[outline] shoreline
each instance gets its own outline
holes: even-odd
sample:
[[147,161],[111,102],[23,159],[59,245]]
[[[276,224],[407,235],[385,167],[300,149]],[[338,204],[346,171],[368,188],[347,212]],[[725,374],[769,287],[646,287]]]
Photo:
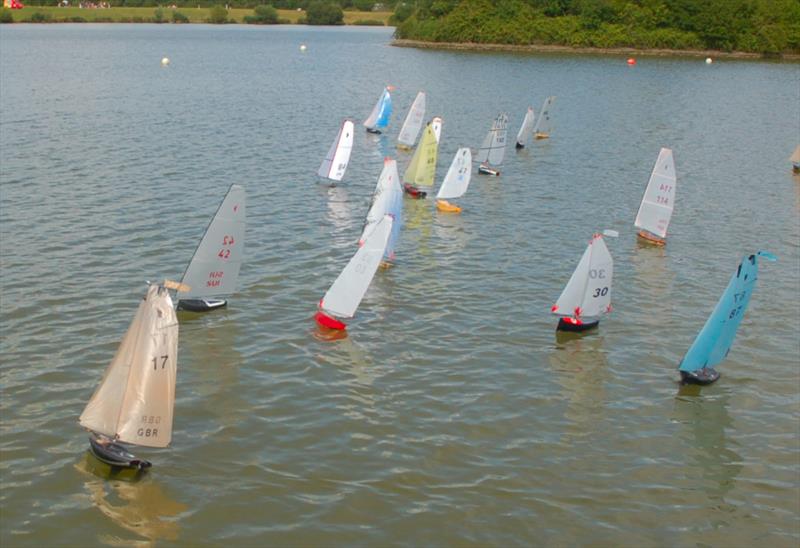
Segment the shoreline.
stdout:
[[505,52],[560,54],[623,55],[634,55],[654,57],[691,57],[719,59],[766,60],[800,62],[800,54],[789,53],[778,56],[770,56],[758,53],[742,52],[727,52],[715,50],[685,50],[621,48],[604,48],[576,47],[557,45],[534,44],[526,45],[469,43],[432,42],[404,39],[396,39],[391,42],[390,46],[426,49],[436,49],[462,51]]

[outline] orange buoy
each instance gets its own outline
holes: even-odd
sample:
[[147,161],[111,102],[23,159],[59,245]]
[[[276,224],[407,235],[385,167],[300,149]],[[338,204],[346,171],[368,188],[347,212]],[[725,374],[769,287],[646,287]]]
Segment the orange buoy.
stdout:
[[635,58],[628,58],[627,60],[627,64],[632,66],[636,64],[636,62]]

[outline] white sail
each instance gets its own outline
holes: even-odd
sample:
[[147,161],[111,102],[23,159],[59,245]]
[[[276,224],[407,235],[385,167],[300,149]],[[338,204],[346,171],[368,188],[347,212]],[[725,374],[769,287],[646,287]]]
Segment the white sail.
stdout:
[[363,123],[364,126],[369,129],[385,128],[388,124],[392,109],[392,104],[390,92],[390,87],[386,87],[379,98],[368,117]]
[[342,318],[352,318],[355,312],[371,282],[384,255],[394,219],[387,215],[378,223],[358,250],[328,290],[320,303],[320,309]]
[[373,195],[371,207],[368,212],[362,234],[359,240],[359,245],[362,245],[368,236],[385,215],[389,214],[395,201],[402,198],[402,188],[400,184],[396,161],[387,157],[384,161],[384,166],[379,178]]
[[661,148],[659,155],[652,172],[635,221],[635,226],[665,239],[673,210],[676,188],[676,175],[672,151],[666,148]]
[[182,282],[190,286],[190,292],[180,294],[180,299],[200,299],[228,295],[235,292],[240,268],[243,258],[246,212],[244,187],[234,184],[230,188],[206,230],[182,278]]
[[552,128],[549,111],[550,108],[555,99],[555,96],[548,96],[545,100],[542,108],[533,128],[533,134],[538,137],[548,137]]
[[412,147],[416,141],[419,132],[423,125],[426,106],[426,93],[420,90],[412,104],[401,129],[398,140],[399,143],[408,147]]
[[168,290],[151,284],[101,382],[80,417],[80,424],[90,430],[127,443],[152,447],[166,447],[171,441],[177,361],[178,337],[179,329],[177,319]]
[[488,162],[488,164],[495,166],[501,165],[505,154],[508,118],[505,113],[501,113],[494,121],[490,130],[487,134],[476,156],[476,161],[480,163]]
[[453,199],[462,196],[467,190],[471,177],[471,169],[472,160],[471,153],[469,148],[459,148],[449,168],[436,197],[438,199]]
[[595,234],[586,249],[579,263],[552,310],[555,315],[578,317],[584,319],[592,319],[597,318],[610,311],[611,293],[613,274],[613,260],[600,234]]
[[528,137],[532,134],[532,129],[535,117],[533,108],[529,107],[526,113],[522,124],[516,138],[516,143],[523,147],[527,144]]
[[437,143],[441,142],[440,141],[443,122],[443,118],[436,116],[431,121],[431,126]]
[[318,176],[337,181],[341,181],[345,173],[349,160],[352,151],[354,126],[353,122],[349,120],[345,120],[318,171]]

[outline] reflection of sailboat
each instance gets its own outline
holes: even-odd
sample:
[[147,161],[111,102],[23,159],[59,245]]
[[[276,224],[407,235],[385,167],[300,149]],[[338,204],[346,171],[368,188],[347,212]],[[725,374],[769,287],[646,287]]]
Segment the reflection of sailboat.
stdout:
[[370,114],[363,124],[368,132],[378,134],[388,126],[392,110],[392,102],[390,92],[394,87],[388,85],[383,91]]
[[226,296],[235,292],[244,251],[245,221],[246,213],[244,188],[234,183],[229,190],[207,228],[183,276],[182,282],[192,288],[178,301],[178,309],[196,312],[202,312],[226,306],[227,301],[218,297]]
[[404,191],[414,198],[424,198],[428,193],[420,190],[419,186],[432,186],[435,178],[437,157],[438,153],[438,143],[433,129],[432,124],[428,124],[423,131],[423,135],[405,172],[403,177],[404,185]]
[[[176,518],[188,510],[188,506],[170,498],[159,484],[149,480],[135,483],[118,482],[108,482],[96,479],[89,479],[84,484],[91,498],[92,505],[116,525],[136,535],[152,542],[161,540],[175,541],[179,538],[180,524]],[[91,465],[87,464],[91,457],[87,455],[87,461],[83,463],[91,473]],[[121,540],[116,536],[112,539],[117,543]],[[77,466],[78,470],[82,468],[81,464]]]
[[672,150],[662,147],[652,172],[635,221],[635,225],[639,230],[638,237],[650,243],[658,245],[664,245],[668,226],[673,211],[676,188],[676,176]]
[[548,96],[545,100],[539,115],[532,130],[535,139],[548,139],[552,130],[552,125],[549,112],[550,108],[556,97],[554,96]]
[[532,129],[534,122],[534,109],[530,106],[526,112],[524,119],[516,138],[515,149],[523,149],[527,143],[528,138],[532,133]]
[[505,113],[501,113],[496,117],[479,150],[476,156],[476,161],[480,163],[478,170],[478,174],[483,174],[499,176],[500,172],[496,168],[502,164],[505,155],[507,131],[508,118]]
[[794,151],[790,158],[790,162],[792,163],[792,168],[794,173],[800,173],[800,145],[798,145]]
[[354,137],[354,123],[350,120],[344,120],[334,141],[320,167],[318,171],[319,176],[335,181],[341,181],[347,168],[352,149]]
[[742,259],[711,315],[680,363],[679,368],[682,382],[705,385],[714,382],[719,378],[719,374],[713,367],[726,357],[733,343],[738,327],[742,320],[757,280],[758,270],[758,257],[763,257],[768,260],[775,260],[775,256],[767,252],[760,251],[754,255]]
[[399,134],[397,147],[402,150],[411,150],[415,143],[423,124],[426,105],[426,92],[420,91],[413,102],[405,119]]
[[457,151],[437,194],[436,206],[439,211],[458,213],[462,211],[461,207],[452,204],[446,200],[461,197],[467,190],[471,177],[471,168],[472,158],[469,148],[461,148]]
[[[595,233],[589,243],[580,261],[556,303],[551,309],[552,314],[560,316],[557,331],[567,331],[580,332],[596,327],[599,323],[601,317],[611,311],[611,293],[613,273],[613,260],[600,233]],[[606,231],[605,235],[616,236],[615,231]]]
[[317,323],[326,328],[344,330],[346,326],[339,318],[352,318],[369,286],[384,255],[391,231],[393,222],[392,218],[387,215],[378,223],[352,258],[328,290],[319,304],[318,311],[315,316]]
[[178,323],[167,286],[150,285],[139,306],[135,316],[103,378],[80,417],[79,423],[91,432],[90,445],[93,455],[110,466],[142,470],[152,466],[149,462],[136,458],[119,442],[149,447],[165,447],[171,442],[175,385],[177,365]]
[[396,161],[387,157],[384,162],[384,166],[377,183],[372,199],[372,203],[367,215],[362,234],[359,240],[359,245],[363,245],[378,223],[387,215],[391,216],[393,220],[392,229],[385,249],[384,261],[392,261],[395,257],[395,249],[399,236],[402,219],[403,192],[400,185]]

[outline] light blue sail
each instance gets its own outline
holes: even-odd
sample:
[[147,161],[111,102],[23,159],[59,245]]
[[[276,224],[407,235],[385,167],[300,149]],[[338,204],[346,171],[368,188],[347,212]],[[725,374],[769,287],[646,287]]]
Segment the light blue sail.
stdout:
[[380,108],[375,126],[377,128],[383,129],[388,126],[390,117],[392,113],[392,102],[390,93],[388,89],[384,89],[383,93],[380,100]]
[[399,240],[400,231],[403,221],[403,192],[399,188],[399,182],[397,186],[398,191],[393,192],[388,204],[386,213],[393,218],[393,222],[386,248],[384,256],[384,260],[394,260],[395,256],[395,248]]
[[733,343],[738,327],[741,322],[750,300],[758,274],[758,257],[773,261],[777,259],[771,253],[760,251],[756,254],[743,258],[712,313],[681,362],[679,370],[689,372],[696,371],[706,367],[712,367],[722,361],[727,355]]

